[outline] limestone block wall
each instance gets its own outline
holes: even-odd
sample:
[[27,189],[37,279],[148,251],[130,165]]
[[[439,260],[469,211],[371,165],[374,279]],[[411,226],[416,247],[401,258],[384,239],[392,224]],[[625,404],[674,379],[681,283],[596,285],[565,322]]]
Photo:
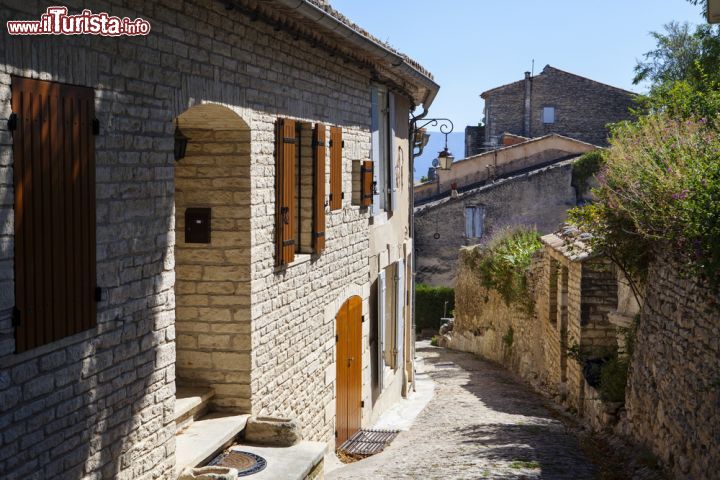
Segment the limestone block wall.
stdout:
[[[508,305],[496,291],[484,288],[478,275],[468,264],[472,254],[471,249],[463,249],[460,254],[460,268],[456,287],[455,320],[452,335],[448,346],[459,350],[472,352],[502,364],[537,385],[546,385],[549,376],[544,366],[544,345],[537,338],[543,338],[544,326],[533,313],[528,312],[520,306],[514,304]],[[533,264],[531,279],[540,280],[545,278],[543,260],[538,258]]]
[[[193,128],[192,122],[184,120],[185,115],[180,116],[179,127],[189,139],[186,156],[177,163],[175,173],[175,216],[178,235],[176,241],[176,296],[177,368],[178,384],[210,386],[214,389],[213,408],[250,411],[250,260],[250,134],[247,128],[231,130],[232,124],[213,130]],[[211,208],[211,243],[185,243],[185,211],[193,207]]]
[[696,279],[681,277],[682,263],[661,257],[651,265],[645,292],[645,298],[636,335],[635,350],[631,361],[626,398],[627,417],[632,435],[650,447],[678,478],[711,478],[720,468],[720,451],[717,447],[717,440],[720,436],[720,419],[718,415],[720,358],[720,332],[717,295]]
[[[607,318],[607,311],[617,306],[617,291],[609,280],[615,281],[615,272],[604,258],[589,259],[584,262],[572,261],[547,244],[534,258],[527,274],[529,297],[535,307],[530,311],[518,304],[507,304],[496,291],[484,288],[477,272],[473,271],[472,264],[473,248],[464,248],[460,253],[458,281],[455,290],[456,297],[455,320],[452,335],[445,340],[451,348],[473,352],[495,361],[518,373],[539,389],[554,396],[583,416],[587,387],[581,364],[567,353],[570,347],[576,347],[582,352],[593,354],[593,348],[603,347],[602,353],[606,355],[611,348],[617,349],[615,330]],[[591,312],[591,316],[583,321],[583,312]],[[592,305],[592,309],[582,308],[583,304]]]

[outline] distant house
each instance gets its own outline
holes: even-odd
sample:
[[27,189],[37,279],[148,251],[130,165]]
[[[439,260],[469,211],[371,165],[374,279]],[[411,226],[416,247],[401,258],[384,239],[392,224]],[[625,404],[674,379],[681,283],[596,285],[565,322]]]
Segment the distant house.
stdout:
[[454,286],[456,278],[459,247],[486,243],[498,229],[522,225],[536,228],[541,233],[552,233],[566,219],[566,211],[584,200],[584,191],[573,179],[573,163],[580,155],[598,148],[586,143],[553,134],[545,137],[522,141],[518,136],[507,136],[506,141],[518,143],[456,162],[449,171],[439,171],[440,182],[429,182],[415,186],[415,245],[417,256],[417,282],[433,285]]
[[634,93],[554,68],[548,64],[539,75],[533,76],[527,71],[524,79],[483,92],[481,96],[485,102],[485,148],[490,149],[500,147],[503,134],[508,133],[533,138],[555,133],[596,145],[606,146],[608,134],[607,124],[631,118],[629,110],[634,104]]
[[[312,448],[314,463],[361,427],[371,426],[381,413],[413,388],[412,281],[410,111],[421,104],[427,109],[440,88],[420,65],[376,39],[320,0],[192,0],[153,2],[115,0],[108,2],[71,2],[71,8],[147,20],[153,28],[147,36],[103,37],[89,35],[2,37],[0,68],[0,294],[0,479],[63,478],[172,479],[181,468],[203,463],[244,430],[249,416],[290,419]],[[33,2],[1,2],[0,18],[33,21],[45,13]]]

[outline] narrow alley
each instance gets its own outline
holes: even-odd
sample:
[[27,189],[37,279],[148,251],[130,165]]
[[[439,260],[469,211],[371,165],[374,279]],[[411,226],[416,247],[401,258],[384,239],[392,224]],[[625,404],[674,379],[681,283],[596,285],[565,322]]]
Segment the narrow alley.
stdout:
[[417,348],[419,374],[427,374],[436,384],[433,398],[417,418],[409,431],[402,432],[382,454],[337,469],[326,475],[327,480],[438,479],[593,479],[598,471],[583,453],[577,439],[546,405],[546,401],[517,380],[512,374],[471,354],[433,347],[422,341]]

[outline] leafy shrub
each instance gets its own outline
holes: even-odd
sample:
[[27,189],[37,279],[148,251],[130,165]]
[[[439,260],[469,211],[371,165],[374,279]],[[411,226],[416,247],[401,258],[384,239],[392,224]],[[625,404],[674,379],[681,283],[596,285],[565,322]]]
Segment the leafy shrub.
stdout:
[[625,390],[627,382],[628,366],[628,361],[619,359],[616,356],[611,358],[603,364],[600,370],[600,382],[599,391],[600,397],[603,401],[610,402],[624,403],[625,399]]
[[514,330],[511,325],[507,330],[506,334],[502,337],[502,342],[508,347],[506,348],[511,348],[513,344],[514,340]]
[[663,114],[645,116],[635,123],[626,123],[615,126],[611,146],[605,155],[606,165],[598,176],[599,186],[594,192],[597,200],[594,204],[572,210],[569,217],[580,229],[593,234],[592,245],[606,254],[634,278],[645,279],[651,255],[661,249],[681,253],[690,267],[686,273],[701,275],[716,287],[720,280],[720,160],[720,135],[703,120],[674,120]]
[[445,302],[447,301],[447,312],[451,312],[455,307],[454,289],[447,287],[435,287],[417,283],[416,288],[415,308],[416,328],[418,332],[425,329],[439,330],[444,311]]
[[595,150],[584,154],[573,164],[572,173],[572,179],[573,183],[581,193],[586,190],[590,179],[599,172],[604,164],[604,155],[602,150]]
[[542,247],[539,234],[534,230],[521,227],[501,231],[487,245],[475,248],[471,255],[467,256],[470,267],[480,278],[483,287],[497,291],[508,305],[515,303],[525,307],[531,312],[533,303],[527,290],[526,272],[530,265],[533,254]]

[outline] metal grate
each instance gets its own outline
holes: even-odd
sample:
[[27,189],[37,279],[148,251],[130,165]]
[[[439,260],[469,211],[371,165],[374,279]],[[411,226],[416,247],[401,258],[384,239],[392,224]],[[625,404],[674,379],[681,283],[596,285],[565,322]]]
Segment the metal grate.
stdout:
[[262,457],[253,453],[238,451],[230,451],[219,455],[207,465],[234,468],[238,470],[238,477],[248,476],[259,472],[266,468],[267,464],[266,460]]
[[386,430],[360,430],[351,437],[339,447],[339,451],[344,454],[352,457],[357,456],[370,456],[382,452],[396,437],[400,431]]

